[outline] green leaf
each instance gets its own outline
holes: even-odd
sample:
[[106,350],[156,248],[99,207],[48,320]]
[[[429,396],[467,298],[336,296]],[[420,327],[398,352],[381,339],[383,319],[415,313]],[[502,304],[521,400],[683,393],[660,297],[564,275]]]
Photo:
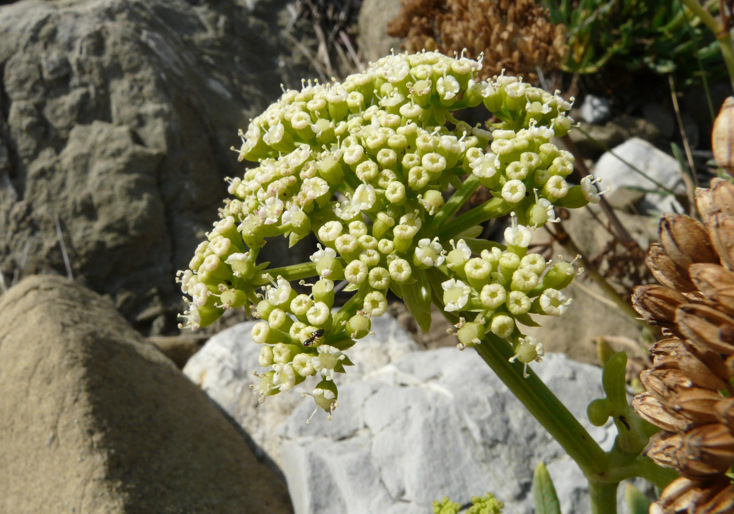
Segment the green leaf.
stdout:
[[421,329],[426,332],[430,329],[431,323],[431,315],[430,311],[431,301],[431,288],[427,276],[423,270],[413,269],[413,275],[416,279],[416,282],[412,284],[403,284],[401,287],[402,297],[406,306],[415,319]]
[[602,379],[604,390],[608,398],[619,411],[624,411],[628,404],[626,392],[625,372],[626,370],[627,356],[625,352],[621,351],[611,356],[604,366]]
[[560,504],[551,478],[544,463],[540,462],[534,471],[533,486],[533,494],[534,506],[536,514],[561,514]]
[[629,514],[647,514],[652,501],[644,495],[641,491],[631,484],[627,482],[625,489],[625,501]]

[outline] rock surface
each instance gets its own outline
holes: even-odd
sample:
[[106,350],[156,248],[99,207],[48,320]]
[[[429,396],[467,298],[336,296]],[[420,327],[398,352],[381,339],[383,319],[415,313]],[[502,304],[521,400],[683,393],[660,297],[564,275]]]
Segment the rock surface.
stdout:
[[[311,391],[305,383],[288,392],[270,397],[261,405],[248,386],[257,382],[252,372],[259,369],[258,358],[261,346],[251,340],[251,330],[255,322],[245,322],[220,332],[209,340],[200,351],[189,360],[184,368],[184,373],[224,409],[248,434],[262,451],[259,455],[272,460],[281,467],[283,463],[280,453],[281,438],[275,435],[276,429],[290,416],[298,405],[303,402],[302,393]],[[390,363],[395,359],[419,348],[411,336],[400,328],[399,324],[390,315],[373,320],[374,336],[367,336],[347,352],[355,365],[348,369],[348,374],[338,376],[338,384],[353,381]]]
[[389,22],[396,18],[401,8],[401,0],[362,0],[358,23],[359,27],[359,37],[360,49],[365,60],[372,62],[388,54],[392,48],[396,52],[400,51],[401,39],[392,37],[387,34],[387,26]]
[[[325,512],[356,513],[378,512],[422,514],[430,511],[431,501],[447,495],[461,503],[490,491],[507,503],[507,512],[531,512],[531,473],[541,459],[547,463],[565,512],[588,512],[583,474],[473,351],[460,352],[453,348],[414,352],[408,334],[397,330],[395,321],[384,317],[373,323],[374,337],[357,356],[350,351],[350,360],[364,367],[338,377],[340,404],[331,423],[321,411],[309,425],[304,422],[313,412],[313,400],[299,397],[300,392],[309,390],[301,385],[284,395],[271,396],[262,404],[257,404],[249,388],[259,346],[249,339],[250,323],[239,325],[217,335],[190,361],[184,371],[251,433],[254,440],[281,466],[287,478],[295,511],[300,514]],[[613,442],[613,430],[589,426],[584,412],[589,401],[601,396],[601,369],[571,361],[556,353],[533,367],[607,450]],[[358,350],[363,345],[361,340],[353,349]]]
[[25,279],[0,297],[0,512],[157,512],[288,513],[291,509],[284,484],[263,464],[257,461],[236,428],[225,419],[221,412],[154,347],[145,341],[117,314],[109,301],[78,285],[56,276],[38,276]]
[[[635,137],[605,153],[598,161],[593,171],[594,176],[603,180],[604,187],[609,187],[612,192],[621,187],[637,188],[648,191],[640,207],[641,211],[678,212],[685,212],[675,197],[664,190],[664,188],[677,194],[685,195],[685,188],[681,174],[680,165],[676,159],[658,149],[646,141]],[[648,179],[628,164],[633,165],[647,175]]]
[[111,296],[119,310],[140,329],[156,334],[174,326],[180,298],[173,279],[176,270],[184,268],[205,230],[209,229],[226,194],[224,177],[240,175],[244,170],[229,147],[238,144],[237,130],[281,94],[280,83],[297,88],[304,73],[280,38],[279,18],[285,11],[288,0],[189,2],[182,0],[24,0],[0,7],[0,234],[0,270],[7,277],[22,269],[27,274],[53,271],[66,274],[57,231],[61,231],[74,275],[97,292]]

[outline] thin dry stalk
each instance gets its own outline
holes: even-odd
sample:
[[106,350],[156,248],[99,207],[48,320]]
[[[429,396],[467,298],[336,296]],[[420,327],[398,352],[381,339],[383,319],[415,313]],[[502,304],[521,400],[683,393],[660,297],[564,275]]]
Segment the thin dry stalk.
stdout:
[[[695,177],[695,166],[687,136],[680,111],[672,73],[668,76],[674,110],[680,131],[689,168],[693,177]],[[681,175],[685,185],[689,208],[689,215],[696,217],[695,211],[696,207],[695,200],[695,185],[691,177],[681,168]]]
[[57,236],[62,254],[62,255],[69,280],[74,280],[73,274],[70,262],[63,235],[58,216],[54,214],[54,220]]

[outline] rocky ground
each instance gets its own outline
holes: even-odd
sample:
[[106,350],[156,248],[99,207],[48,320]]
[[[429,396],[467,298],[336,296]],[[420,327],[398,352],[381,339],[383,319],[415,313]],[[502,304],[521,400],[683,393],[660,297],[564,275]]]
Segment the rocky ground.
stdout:
[[[400,303],[351,354],[357,366],[344,378],[339,409],[332,424],[319,417],[306,426],[313,402],[294,391],[259,404],[249,390],[258,355],[241,316],[231,316],[204,335],[177,333],[175,317],[182,307],[174,276],[185,265],[227,193],[223,178],[243,172],[229,148],[238,143],[237,131],[281,94],[280,84],[298,88],[301,77],[312,77],[318,39],[287,0],[226,0],[217,2],[89,0],[21,0],[0,7],[0,286],[0,512],[426,512],[431,501],[447,494],[459,502],[492,490],[515,512],[529,512],[532,468],[544,459],[568,512],[584,512],[584,479],[570,461],[472,352],[458,352],[438,311],[429,334],[421,334]],[[665,152],[676,137],[673,109],[663,95],[649,96],[630,109],[606,109],[603,102],[580,103],[574,115],[597,144],[577,132],[572,139],[584,162],[613,189],[606,198],[642,250],[655,238],[658,212],[684,209],[686,192],[677,161]],[[613,304],[593,280],[580,279],[569,291],[576,300],[567,314],[542,328],[542,338],[552,355],[535,369],[583,421],[585,404],[601,395],[597,351],[600,336],[616,348],[639,351],[643,328]],[[606,228],[605,215],[597,209],[575,211],[563,224],[575,243],[624,295],[631,286],[629,272],[640,271]],[[376,59],[398,45],[383,29],[399,8],[399,0],[364,0],[358,22],[359,50],[364,60]],[[707,160],[707,126],[695,94],[681,108],[697,162]],[[645,191],[653,188],[601,146],[609,148],[679,194],[677,198]],[[310,249],[289,253],[284,246],[267,246],[264,257],[278,265],[300,262]],[[539,230],[537,249],[574,258],[576,253]],[[603,446],[611,444],[610,430],[588,427]]]

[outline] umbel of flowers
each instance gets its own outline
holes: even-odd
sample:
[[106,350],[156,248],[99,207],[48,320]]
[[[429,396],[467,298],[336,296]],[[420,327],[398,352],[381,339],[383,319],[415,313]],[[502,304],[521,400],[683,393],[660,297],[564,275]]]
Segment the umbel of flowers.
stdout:
[[[211,324],[228,308],[253,309],[258,321],[251,336],[262,345],[259,362],[265,369],[255,390],[263,398],[289,389],[311,377],[316,377],[311,393],[318,406],[331,413],[339,396],[333,378],[351,364],[345,352],[371,331],[371,319],[386,312],[388,290],[402,298],[423,329],[428,329],[431,302],[459,317],[456,333],[461,347],[476,345],[489,331],[512,345],[517,360],[527,363],[542,357],[542,344],[521,334],[517,323],[534,324],[529,314],[560,316],[570,301],[561,292],[577,273],[570,262],[548,262],[538,254],[527,253],[532,229],[555,219],[554,206],[579,207],[599,199],[593,179],[572,186],[565,180],[573,168],[573,157],[550,142],[552,137],[566,134],[573,122],[566,114],[571,105],[562,98],[503,75],[488,81],[475,81],[481,62],[428,52],[411,55],[391,55],[372,64],[366,72],[352,75],[342,83],[305,83],[300,91],[285,91],[281,98],[251,122],[243,137],[238,159],[258,162],[241,177],[228,180],[230,194],[214,227],[178,279],[189,304],[184,324],[194,329]],[[269,237],[285,236],[292,246],[312,232],[320,243],[308,263],[269,270],[257,263],[258,253]],[[513,224],[505,233],[505,244],[478,239],[480,222],[511,213]],[[456,112],[483,105],[499,121],[484,128],[460,121]],[[467,212],[458,211],[480,185],[490,189],[493,199]],[[344,280],[352,297],[336,311],[334,307],[334,287]],[[298,279],[303,287],[300,294],[292,285]]]

